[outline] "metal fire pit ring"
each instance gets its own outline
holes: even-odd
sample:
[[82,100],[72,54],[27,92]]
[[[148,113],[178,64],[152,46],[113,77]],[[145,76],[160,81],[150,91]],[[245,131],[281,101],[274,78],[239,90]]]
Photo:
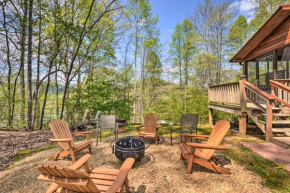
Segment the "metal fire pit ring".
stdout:
[[146,144],[146,142],[142,139],[138,137],[131,136],[127,136],[125,137],[116,139],[112,141],[110,145],[112,149],[112,153],[115,153],[115,155],[119,160],[123,161],[128,158],[133,158],[137,161],[139,161],[144,157],[145,151],[150,145],[149,142],[147,147],[145,146]]

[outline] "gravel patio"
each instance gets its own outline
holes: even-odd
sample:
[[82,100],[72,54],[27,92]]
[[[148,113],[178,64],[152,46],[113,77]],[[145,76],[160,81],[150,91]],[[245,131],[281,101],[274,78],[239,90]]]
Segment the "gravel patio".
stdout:
[[[130,192],[140,193],[145,192],[154,193],[183,192],[181,193],[191,192],[239,192],[243,193],[250,192],[261,192],[266,193],[271,191],[263,186],[261,178],[256,174],[235,163],[235,162],[219,154],[216,156],[220,164],[231,170],[232,175],[223,175],[217,174],[196,165],[194,166],[190,175],[185,174],[186,168],[185,164],[180,161],[180,153],[177,143],[178,137],[174,137],[175,145],[170,146],[170,137],[161,136],[160,144],[156,146],[152,143],[150,147],[146,150],[146,155],[140,162],[136,162],[133,168],[129,174],[129,178]],[[13,193],[26,192],[44,192],[49,187],[49,183],[37,180],[39,173],[36,168],[38,164],[50,164],[62,166],[68,166],[72,164],[69,158],[57,161],[47,161],[47,158],[60,150],[57,148],[37,153],[22,160],[15,163],[12,169],[0,172],[0,192],[9,192]],[[114,169],[119,169],[122,164],[112,153],[110,146],[110,139],[106,139],[98,146],[92,145],[93,155],[89,162],[91,167],[98,167]]]

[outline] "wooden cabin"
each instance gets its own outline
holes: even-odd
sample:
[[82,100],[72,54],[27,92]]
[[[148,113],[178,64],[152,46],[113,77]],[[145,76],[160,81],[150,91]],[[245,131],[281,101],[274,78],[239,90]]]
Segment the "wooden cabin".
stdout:
[[228,112],[239,116],[239,130],[242,135],[246,135],[246,124],[247,116],[251,117],[252,119],[266,136],[266,140],[288,148],[290,148],[290,82],[289,68],[290,54],[290,5],[281,5],[275,13],[271,17],[253,36],[229,62],[239,62],[243,67],[243,75],[240,81],[218,85],[209,86],[208,91],[209,122],[212,124],[212,117],[213,109]]

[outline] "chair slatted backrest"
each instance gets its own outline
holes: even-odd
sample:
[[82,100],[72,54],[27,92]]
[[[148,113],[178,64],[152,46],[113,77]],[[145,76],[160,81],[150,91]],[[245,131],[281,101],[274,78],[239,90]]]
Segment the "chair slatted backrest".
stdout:
[[100,118],[100,125],[101,129],[111,129],[116,127],[116,116],[114,115],[101,115]]
[[[206,143],[208,145],[212,145],[219,146],[222,141],[229,130],[230,128],[230,124],[228,121],[224,120],[219,120],[215,125]],[[203,149],[201,150],[206,159],[210,159],[214,154],[216,150],[210,149]]]
[[196,127],[197,127],[198,121],[198,114],[182,114],[181,117],[181,123],[180,128],[183,129],[192,129]]
[[145,133],[156,133],[157,131],[156,126],[157,128],[157,122],[158,118],[157,114],[151,113],[147,114],[144,117],[144,129]]
[[[69,126],[66,121],[62,120],[55,120],[51,122],[50,122],[49,126],[54,136],[54,138],[58,139],[67,138],[73,138],[71,133],[69,129]],[[58,143],[63,150],[68,150],[69,148],[69,144],[68,146],[67,142],[58,142]]]
[[40,180],[52,182],[56,183],[59,186],[67,190],[78,192],[86,193],[89,192],[99,193],[100,192],[94,183],[90,178],[89,175],[83,172],[77,171],[67,168],[57,167],[52,165],[46,166],[48,165],[40,165],[39,164],[38,169],[41,174],[38,178]]

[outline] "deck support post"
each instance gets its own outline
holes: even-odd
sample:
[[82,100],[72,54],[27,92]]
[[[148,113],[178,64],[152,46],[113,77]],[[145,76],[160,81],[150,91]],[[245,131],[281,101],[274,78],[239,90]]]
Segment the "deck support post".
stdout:
[[246,134],[246,130],[247,120],[247,116],[239,116],[239,133],[243,136],[247,135]]
[[273,117],[272,112],[272,101],[270,100],[268,101],[267,102],[266,117],[266,140],[268,143],[271,139],[273,134],[272,133],[272,115]]
[[211,126],[212,128],[213,124],[213,109],[209,109],[209,126]]
[[246,96],[244,83],[246,82],[246,77],[245,75],[240,77],[239,85],[240,89],[240,101],[241,111],[241,115],[239,115],[239,133],[243,136],[247,135],[246,134],[247,118],[247,100]]

